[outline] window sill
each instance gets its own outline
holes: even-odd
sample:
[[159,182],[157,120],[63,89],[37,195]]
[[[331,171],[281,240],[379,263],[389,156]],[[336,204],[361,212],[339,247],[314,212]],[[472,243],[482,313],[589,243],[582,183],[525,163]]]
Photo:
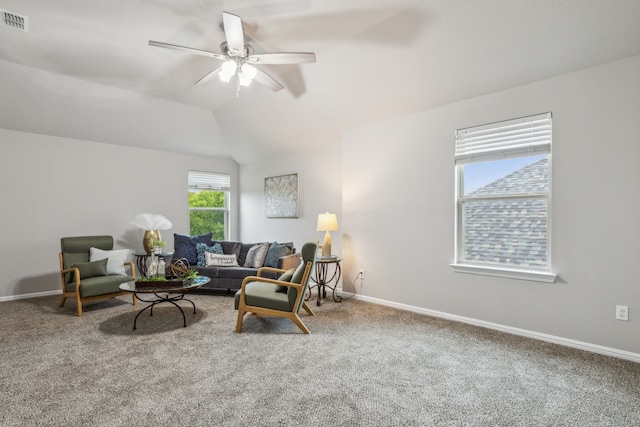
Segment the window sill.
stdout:
[[495,267],[479,266],[467,264],[450,264],[450,266],[454,272],[484,275],[515,279],[535,281],[549,283],[554,283],[557,276],[556,274],[549,272],[525,270],[503,268]]

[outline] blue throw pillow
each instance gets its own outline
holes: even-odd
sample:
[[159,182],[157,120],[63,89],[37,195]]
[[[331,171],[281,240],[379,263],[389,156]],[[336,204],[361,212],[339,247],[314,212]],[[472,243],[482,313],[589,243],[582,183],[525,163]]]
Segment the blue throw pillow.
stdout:
[[196,243],[197,261],[197,266],[203,267],[206,266],[206,258],[205,253],[223,254],[223,248],[219,243],[215,243],[213,246],[209,246],[203,243]]
[[277,268],[278,259],[283,256],[291,254],[290,249],[287,245],[281,244],[274,242],[270,246],[268,251],[266,257],[264,264],[265,267],[270,267]]
[[189,264],[194,266],[198,264],[196,244],[201,243],[206,244],[207,246],[211,245],[212,233],[195,236],[191,236],[176,234],[174,232],[174,252],[173,259],[186,259]]

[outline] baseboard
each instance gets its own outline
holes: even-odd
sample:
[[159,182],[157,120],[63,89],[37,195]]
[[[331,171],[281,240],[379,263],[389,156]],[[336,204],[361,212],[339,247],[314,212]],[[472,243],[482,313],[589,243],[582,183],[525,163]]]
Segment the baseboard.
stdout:
[[4,297],[0,297],[0,302],[10,301],[24,299],[34,298],[46,296],[57,295],[63,294],[61,290],[57,290],[55,291],[49,291],[34,293],[25,294],[9,296]]
[[380,299],[361,295],[342,292],[345,297],[353,297],[359,300],[412,312],[464,323],[525,337],[587,351],[640,363],[640,354],[579,341],[532,331],[498,324],[475,319],[403,304]]

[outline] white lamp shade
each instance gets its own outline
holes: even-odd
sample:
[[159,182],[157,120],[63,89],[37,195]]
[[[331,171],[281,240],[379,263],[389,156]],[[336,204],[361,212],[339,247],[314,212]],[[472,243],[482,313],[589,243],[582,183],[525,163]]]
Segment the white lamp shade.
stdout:
[[328,213],[328,212],[323,214],[319,214],[318,218],[317,227],[317,231],[335,231],[339,229],[337,218],[336,214]]

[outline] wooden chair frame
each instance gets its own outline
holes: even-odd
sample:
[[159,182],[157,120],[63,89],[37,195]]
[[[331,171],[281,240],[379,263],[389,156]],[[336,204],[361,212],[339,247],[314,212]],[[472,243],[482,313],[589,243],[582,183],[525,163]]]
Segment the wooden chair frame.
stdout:
[[[260,314],[291,319],[305,334],[310,334],[309,329],[304,324],[298,315],[300,305],[310,315],[315,316],[315,314],[303,299],[305,290],[310,276],[312,265],[312,261],[307,261],[303,276],[300,284],[282,281],[261,277],[262,273],[268,271],[279,273],[284,273],[286,270],[269,267],[263,267],[258,270],[257,276],[250,276],[245,278],[242,283],[241,291],[238,308],[238,314],[236,328],[237,333],[242,332],[243,317],[248,312],[255,314]],[[279,285],[289,288],[295,288],[298,290],[296,299],[294,303],[291,311],[284,311],[261,307],[247,305],[245,298],[245,288],[247,283],[256,282],[272,283],[274,286]]]
[[[67,298],[73,298],[76,300],[78,317],[82,317],[82,303],[97,300],[111,298],[124,295],[131,294],[130,292],[123,291],[88,297],[81,297],[80,292],[80,284],[81,282],[79,269],[75,267],[64,269],[63,255],[60,251],[59,255],[61,279],[62,283],[62,295],[59,307],[63,307]],[[66,291],[66,273],[74,273],[75,290],[71,292]],[[129,266],[131,270],[131,275],[135,278],[135,268],[133,262],[124,262],[124,266]],[[137,300],[132,293],[133,305],[137,305]]]

